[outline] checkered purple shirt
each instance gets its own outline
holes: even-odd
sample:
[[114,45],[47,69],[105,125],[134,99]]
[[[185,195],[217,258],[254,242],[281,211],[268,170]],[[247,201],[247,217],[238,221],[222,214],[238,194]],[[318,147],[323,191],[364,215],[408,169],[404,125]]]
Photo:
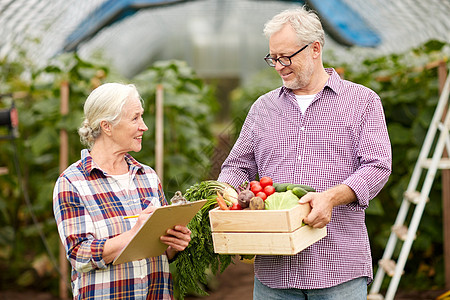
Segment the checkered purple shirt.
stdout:
[[260,97],[251,107],[238,139],[223,165],[218,180],[237,186],[243,182],[253,180],[257,174],[272,177],[275,182],[287,182],[312,186],[319,192],[340,184],[347,184],[357,194],[357,202],[333,208],[332,220],[327,226],[327,236],[296,255],[290,256],[257,256],[255,262],[255,274],[262,283],[273,288],[289,288],[310,289],[330,287],[358,277],[366,276],[371,280],[373,276],[370,246],[366,227],[364,210],[368,207],[369,201],[377,195],[387,181],[391,171],[391,147],[386,126],[382,103],[376,93],[366,87],[341,79],[333,69],[326,69],[330,77],[323,90],[318,93],[304,114],[302,114],[292,91],[283,86]]
[[117,265],[105,264],[101,254],[106,240],[131,229],[136,222],[136,218],[123,219],[124,216],[139,214],[147,205],[161,206],[167,204],[160,182],[155,172],[150,167],[140,164],[129,155],[125,156],[132,178],[128,194],[120,186],[117,180],[105,173],[97,166],[89,154],[88,150],[84,149],[81,154],[81,159],[72,165],[60,175],[55,186],[53,198],[53,208],[58,230],[68,258],[72,266],[73,299],[172,299],[173,284],[169,269],[168,259],[165,255]]

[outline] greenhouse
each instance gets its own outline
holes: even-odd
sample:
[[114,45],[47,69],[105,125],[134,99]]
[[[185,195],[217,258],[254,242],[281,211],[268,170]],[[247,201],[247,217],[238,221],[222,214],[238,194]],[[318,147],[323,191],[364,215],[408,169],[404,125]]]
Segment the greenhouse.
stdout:
[[[137,282],[146,276],[163,276],[174,299],[257,299],[257,282],[271,290],[291,288],[307,294],[320,287],[331,288],[352,276],[367,278],[367,299],[450,299],[450,108],[449,104],[450,0],[313,0],[104,0],[78,1],[0,0],[0,299],[80,299],[74,286],[86,284],[85,280],[100,280],[96,272],[110,272],[106,284],[120,284],[112,278],[131,270],[133,282],[114,299],[138,299]],[[316,13],[324,30],[324,45],[315,40],[298,46],[295,51],[277,52],[281,45],[289,45],[290,34],[277,28],[268,39],[264,34],[265,25],[280,12],[303,7]],[[185,225],[171,236],[184,245],[155,242],[163,252],[155,256],[143,237],[145,206],[162,206],[158,213],[150,212],[153,222],[164,208],[175,221],[163,217],[158,224]],[[120,88],[128,89],[125,106],[104,105],[102,109],[119,109],[114,117],[100,120],[97,129],[89,127],[87,104],[94,92],[118,84],[108,100],[118,97]],[[330,218],[323,224],[308,218],[317,211],[313,201],[343,185],[352,200],[330,208]],[[323,68],[305,81],[289,79],[309,66],[298,63],[318,47],[321,55],[310,62],[323,62]],[[333,80],[362,92],[334,98],[346,101],[316,109],[328,90],[339,91]],[[328,239],[351,236],[349,227],[337,228],[343,218],[361,218],[363,233],[335,247]],[[104,175],[66,174],[80,159],[80,154]],[[128,239],[108,257],[111,241],[124,236]],[[134,138],[127,140],[110,132],[130,133],[132,123],[137,129]],[[306,89],[317,78],[327,78],[314,93]],[[154,300],[169,296],[144,281],[144,290],[161,292]],[[125,125],[126,115],[133,107],[138,120]],[[348,253],[369,250],[363,262]],[[260,197],[265,209],[258,212],[258,204],[249,205],[251,199]],[[141,274],[157,264],[165,265],[157,273]],[[372,94],[381,99],[380,112],[370,100]],[[120,157],[119,164],[109,170],[112,157]],[[77,189],[75,182],[85,175],[88,180]],[[201,209],[189,202],[207,199]],[[275,198],[296,204],[287,209]],[[292,96],[292,103],[274,102],[283,100],[284,94]],[[82,207],[85,196],[95,208]],[[282,278],[272,281],[267,274],[281,274]],[[291,244],[284,249],[281,237],[288,238]],[[130,177],[120,177],[125,164]],[[365,174],[362,167],[373,168],[373,175]],[[302,261],[318,260],[314,267]],[[86,123],[92,132],[83,136]],[[87,262],[76,255],[91,255]],[[241,192],[252,194],[246,202]],[[174,206],[181,201],[177,218]],[[367,235],[367,249],[360,248]],[[81,228],[87,232],[69,234]],[[234,221],[240,224],[235,234]]]

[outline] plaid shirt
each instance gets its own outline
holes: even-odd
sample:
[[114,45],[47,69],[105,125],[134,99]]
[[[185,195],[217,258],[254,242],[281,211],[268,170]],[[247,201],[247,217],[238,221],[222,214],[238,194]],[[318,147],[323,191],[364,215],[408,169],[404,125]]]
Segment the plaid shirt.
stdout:
[[380,98],[368,88],[341,79],[333,69],[325,69],[330,76],[323,90],[318,93],[304,115],[300,110],[293,92],[285,87],[281,87],[262,96],[253,104],[244,123],[239,137],[224,164],[218,180],[237,186],[243,182],[253,180],[257,174],[272,177],[275,182],[287,182],[312,186],[319,192],[340,184],[346,184],[356,193],[357,201],[349,204],[334,207],[331,220],[327,227],[327,236],[296,255],[290,256],[257,256],[255,262],[255,274],[262,283],[272,288],[288,288],[311,289],[331,287],[358,277],[367,276],[371,281],[373,274],[369,240],[366,227],[364,210],[386,183],[391,172],[391,148]]
[[105,264],[102,253],[105,241],[131,229],[136,222],[136,218],[123,219],[124,216],[138,214],[149,205],[159,206],[167,204],[160,182],[155,172],[150,167],[140,164],[127,153],[125,157],[132,177],[129,192],[122,190],[118,182],[97,166],[90,155],[88,150],[84,149],[81,153],[81,159],[72,165],[60,175],[55,186],[53,198],[54,213],[60,237],[67,253],[67,257],[72,266],[72,284],[74,299],[172,299],[172,280],[169,270],[169,264],[166,255],[117,265]]

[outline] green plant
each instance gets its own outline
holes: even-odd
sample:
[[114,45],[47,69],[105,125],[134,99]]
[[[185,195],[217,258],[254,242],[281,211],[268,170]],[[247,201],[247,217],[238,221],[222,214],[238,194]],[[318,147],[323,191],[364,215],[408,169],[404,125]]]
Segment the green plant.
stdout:
[[[210,124],[216,104],[211,88],[202,82],[185,63],[174,61],[157,63],[135,78],[130,80],[121,77],[104,65],[83,60],[76,54],[65,54],[53,60],[51,64],[41,68],[32,65],[24,58],[18,62],[0,61],[0,93],[7,94],[20,91],[22,96],[14,100],[19,113],[19,138],[13,141],[0,141],[0,166],[6,166],[10,170],[9,175],[0,175],[0,289],[19,287],[56,290],[58,274],[52,267],[58,265],[56,258],[60,242],[52,212],[52,195],[54,184],[61,171],[59,166],[60,130],[65,129],[69,135],[68,163],[78,161],[82,147],[77,132],[82,120],[84,101],[92,89],[103,82],[117,81],[136,84],[145,103],[145,120],[149,128],[144,139],[144,147],[140,153],[132,153],[140,162],[153,166],[154,156],[154,102],[156,85],[163,84],[165,93],[164,111],[165,123],[165,146],[163,187],[168,198],[177,190],[184,190],[194,183],[205,179],[208,172],[211,151],[214,147]],[[62,116],[60,110],[60,98],[61,86],[66,81],[70,87],[69,114]],[[15,156],[20,166],[19,170],[15,166]],[[17,170],[23,175],[18,179]]]
[[215,146],[211,128],[218,105],[213,93],[213,89],[204,83],[184,61],[162,61],[156,63],[150,68],[138,75],[133,80],[145,101],[145,112],[144,119],[150,130],[144,136],[143,150],[134,156],[152,166],[155,164],[154,152],[155,146],[155,102],[157,86],[161,85],[163,89],[164,131],[164,185],[166,196],[173,195],[177,190],[183,191],[200,180],[206,179],[211,163],[212,152]]
[[[50,288],[55,287],[58,274],[52,268],[57,268],[56,254],[59,242],[52,211],[52,196],[53,186],[59,173],[59,129],[66,129],[69,137],[69,163],[79,159],[81,147],[76,131],[81,119],[82,103],[92,87],[90,81],[99,67],[84,61],[75,55],[60,56],[59,67],[57,64],[40,68],[29,64],[27,60],[12,62],[6,60],[1,63],[2,74],[6,74],[2,87],[2,92],[21,95],[14,101],[19,113],[19,137],[12,141],[4,141],[0,143],[0,165],[8,166],[9,174],[0,177],[0,207],[1,211],[0,226],[3,230],[0,234],[0,269],[7,269],[9,272],[2,272],[2,288],[18,286],[23,287]],[[60,84],[64,81],[76,83],[70,86],[70,114],[62,117],[59,110],[60,104]]]
[[[432,67],[436,61],[445,61],[443,49],[449,45],[438,41],[429,41],[419,47],[401,55],[394,54],[364,61],[362,66],[357,67],[349,65],[344,66],[346,78],[370,87],[377,92],[382,100],[384,108],[393,151],[393,172],[388,182],[381,193],[372,201],[367,213],[367,223],[372,245],[374,264],[375,266],[383,253],[391,227],[397,215],[402,198],[408,184],[437,103],[439,96],[437,67]],[[441,177],[438,172],[430,196],[430,201],[427,205],[418,229],[417,239],[413,243],[412,250],[405,266],[405,272],[400,283],[400,288],[411,287],[418,289],[425,289],[444,286],[443,262]],[[400,250],[398,246],[394,255],[398,256]]]

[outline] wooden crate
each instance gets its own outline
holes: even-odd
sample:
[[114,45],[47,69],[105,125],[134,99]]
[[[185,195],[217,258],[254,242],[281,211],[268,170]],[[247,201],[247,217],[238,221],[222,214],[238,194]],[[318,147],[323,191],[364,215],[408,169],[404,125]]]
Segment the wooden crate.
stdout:
[[303,218],[309,213],[310,209],[309,204],[303,204],[289,210],[248,210],[226,211],[214,209],[209,212],[214,248],[216,253],[225,254],[261,254],[284,255],[292,255],[301,251],[315,242],[326,236],[326,227],[320,229],[316,229],[303,224]]

